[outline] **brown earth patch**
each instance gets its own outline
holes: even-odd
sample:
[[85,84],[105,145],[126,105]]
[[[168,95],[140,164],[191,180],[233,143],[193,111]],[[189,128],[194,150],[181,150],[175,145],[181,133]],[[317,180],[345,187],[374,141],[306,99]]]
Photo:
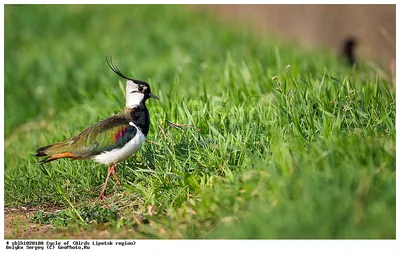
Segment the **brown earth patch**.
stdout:
[[132,228],[120,229],[116,231],[111,230],[107,224],[105,225],[91,226],[90,229],[75,229],[71,230],[67,228],[61,229],[55,227],[51,225],[43,225],[31,222],[31,217],[35,215],[38,210],[42,210],[46,213],[53,213],[64,209],[50,206],[40,206],[40,207],[28,209],[23,207],[15,208],[4,208],[4,238],[7,239],[127,239],[148,238],[148,237]]
[[[28,209],[24,207],[14,208],[8,208],[4,207],[4,235],[5,239],[25,239],[42,238],[46,237],[53,232],[55,228],[50,225],[42,225],[34,223],[29,219],[40,209]],[[45,212],[58,209],[52,208],[47,208]]]

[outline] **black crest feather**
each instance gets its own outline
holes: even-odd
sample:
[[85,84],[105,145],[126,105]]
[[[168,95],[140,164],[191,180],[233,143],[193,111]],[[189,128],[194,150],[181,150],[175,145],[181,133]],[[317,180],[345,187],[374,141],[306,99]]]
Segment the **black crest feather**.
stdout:
[[115,73],[121,77],[125,79],[130,80],[137,84],[144,85],[148,86],[149,88],[149,84],[143,81],[130,78],[129,78],[122,74],[113,62],[111,56],[106,55],[106,61],[111,70]]
[[111,70],[118,75],[123,78],[129,80],[135,80],[130,78],[129,78],[122,74],[113,62],[111,56],[106,55],[106,61]]

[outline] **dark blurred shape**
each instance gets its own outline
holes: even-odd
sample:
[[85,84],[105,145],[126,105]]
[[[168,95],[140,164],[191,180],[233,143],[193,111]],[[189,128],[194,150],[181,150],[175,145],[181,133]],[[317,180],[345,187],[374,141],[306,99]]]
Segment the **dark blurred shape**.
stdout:
[[355,50],[357,49],[355,49],[358,43],[358,42],[357,38],[353,37],[347,37],[343,42],[341,53],[342,55],[347,61],[350,66],[354,66],[357,64]]
[[343,45],[343,40],[349,36],[356,35],[359,43],[356,54],[356,60],[360,65],[362,60],[371,62],[389,69],[395,76],[396,50],[396,4],[262,4],[234,4],[225,4],[223,5],[197,5],[197,8],[205,8],[218,13],[221,18],[230,22],[237,21],[238,24],[247,23],[253,26],[258,34],[262,32],[272,34],[281,40],[294,41],[300,45],[313,49],[322,47],[331,49],[335,53],[340,55]]

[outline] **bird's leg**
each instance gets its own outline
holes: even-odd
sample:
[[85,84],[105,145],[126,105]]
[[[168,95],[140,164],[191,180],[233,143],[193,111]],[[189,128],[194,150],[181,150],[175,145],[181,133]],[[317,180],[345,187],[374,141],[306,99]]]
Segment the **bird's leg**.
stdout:
[[106,178],[105,183],[102,190],[100,194],[100,198],[105,199],[104,193],[105,193],[106,188],[110,174],[113,173],[115,176],[114,172],[115,174],[115,169],[114,171],[115,165],[111,165],[110,167],[109,165],[107,177]]
[[112,173],[114,178],[115,178],[118,185],[120,186],[120,182],[116,174],[116,169],[115,165],[112,165],[112,169],[111,173]]

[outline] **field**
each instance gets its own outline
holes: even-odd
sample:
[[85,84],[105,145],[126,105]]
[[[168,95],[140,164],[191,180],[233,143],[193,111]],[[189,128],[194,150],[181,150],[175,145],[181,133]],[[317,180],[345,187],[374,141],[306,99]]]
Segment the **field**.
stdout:
[[[182,6],[84,6],[43,6],[5,5],[5,142],[4,190],[5,238],[395,238],[395,97],[391,80],[384,79],[363,62],[356,68],[350,68],[333,54],[322,49],[306,50],[291,44],[279,42],[272,37],[258,35],[244,26],[223,24],[211,15]],[[97,199],[108,168],[91,161],[58,160],[42,166],[34,155],[36,148],[73,136],[90,125],[121,110],[125,104],[124,81],[111,72],[105,62],[105,54],[111,55],[120,70],[128,76],[147,81],[161,101],[149,100],[148,105],[152,122],[147,141],[136,155],[118,166],[117,172],[122,184],[120,189],[112,178],[108,185],[106,201]]]

